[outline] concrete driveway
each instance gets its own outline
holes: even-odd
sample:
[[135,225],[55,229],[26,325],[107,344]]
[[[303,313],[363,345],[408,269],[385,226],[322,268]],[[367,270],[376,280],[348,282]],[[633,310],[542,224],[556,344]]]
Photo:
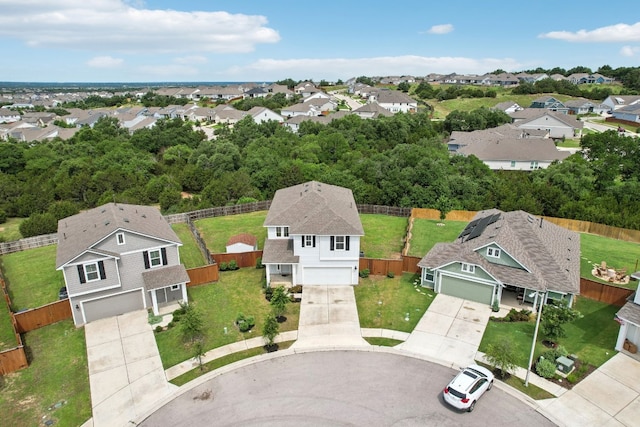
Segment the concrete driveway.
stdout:
[[485,304],[465,300],[442,294],[438,294],[406,341],[395,348],[450,363],[455,368],[466,366],[474,361],[486,326],[492,313],[491,308]]
[[85,324],[85,330],[93,420],[93,426],[124,426],[141,414],[157,401],[171,393],[176,387],[167,382],[151,327],[148,323],[146,309],[100,320]]
[[550,400],[548,404],[542,406],[541,412],[551,419],[564,426],[577,426],[581,427],[590,425],[630,427],[638,425],[640,418],[640,369],[637,361],[623,354],[619,353],[594,372],[560,397]]
[[298,332],[298,338],[291,348],[297,349],[365,346],[370,346],[362,337],[353,286],[336,286],[306,285],[302,294]]

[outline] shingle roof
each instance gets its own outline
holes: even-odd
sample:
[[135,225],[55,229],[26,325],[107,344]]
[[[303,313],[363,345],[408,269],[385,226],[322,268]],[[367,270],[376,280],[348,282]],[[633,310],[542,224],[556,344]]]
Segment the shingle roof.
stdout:
[[[479,265],[495,278],[503,283],[532,289],[556,291],[579,294],[580,262],[580,235],[523,211],[504,212],[495,209],[476,213],[474,220],[497,214],[501,215],[497,221],[487,226],[479,236],[470,240],[458,237],[454,243],[437,243],[417,265],[421,267],[437,268],[453,262],[464,262]],[[505,252],[524,266],[526,270],[490,263],[475,250],[495,243]]]
[[459,149],[458,153],[465,155],[474,155],[483,161],[500,160],[525,161],[546,161],[563,160],[572,154],[567,151],[559,151],[552,140],[545,138],[524,138],[520,139],[506,138],[494,141],[480,140],[464,146]]
[[291,263],[296,265],[299,261],[299,257],[293,254],[293,239],[265,239],[262,261],[263,264],[271,264],[276,263],[287,264]]
[[142,273],[143,282],[146,290],[150,290],[162,288],[182,283],[190,282],[190,278],[183,264],[154,268]]
[[264,224],[266,226],[288,226],[290,234],[339,235],[364,235],[363,229],[352,192],[350,189],[322,183],[315,181],[311,181],[276,191]]
[[254,246],[257,244],[257,240],[256,236],[253,235],[248,233],[241,233],[230,237],[226,244],[227,246],[232,245],[238,243],[242,243],[246,244],[250,246]]
[[118,230],[124,230],[152,237],[181,245],[181,241],[157,208],[149,206],[109,203],[63,219],[58,222],[58,242],[56,266],[58,268],[80,255],[105,238]]
[[637,325],[640,326],[640,305],[633,303],[633,296],[636,294],[632,294],[632,295],[622,308],[615,314],[619,317]]

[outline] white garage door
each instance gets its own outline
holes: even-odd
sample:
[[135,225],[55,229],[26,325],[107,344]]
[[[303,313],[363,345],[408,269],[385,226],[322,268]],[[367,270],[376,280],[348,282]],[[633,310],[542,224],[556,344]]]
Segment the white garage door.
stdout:
[[351,285],[352,275],[352,270],[348,267],[326,267],[322,268],[312,267],[304,268],[304,284],[309,285]]
[[82,304],[85,316],[87,322],[118,315],[144,308],[143,294],[140,290],[133,291],[84,302]]

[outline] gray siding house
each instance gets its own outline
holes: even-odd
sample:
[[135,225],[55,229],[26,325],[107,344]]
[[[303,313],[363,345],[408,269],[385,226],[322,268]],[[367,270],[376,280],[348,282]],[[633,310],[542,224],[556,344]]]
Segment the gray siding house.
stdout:
[[543,302],[550,300],[566,300],[569,304],[573,303],[574,296],[579,294],[580,260],[580,235],[523,211],[504,212],[496,209],[478,212],[453,243],[437,243],[422,259],[417,265],[422,268],[421,283],[437,292],[491,305],[497,300],[499,304],[505,292],[511,292],[522,302],[536,303],[540,294],[544,295]]
[[63,272],[75,325],[80,326],[91,321],[149,307],[157,314],[160,306],[176,301],[187,301],[186,283],[190,280],[185,268],[180,262],[179,247],[183,244],[157,209],[153,207],[124,204],[110,203],[58,221],[58,242],[56,268]]

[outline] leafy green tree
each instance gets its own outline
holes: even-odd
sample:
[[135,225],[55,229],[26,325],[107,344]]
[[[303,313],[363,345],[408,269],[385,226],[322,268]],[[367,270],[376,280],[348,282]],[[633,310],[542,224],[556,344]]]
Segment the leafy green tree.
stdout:
[[543,336],[552,342],[557,342],[558,339],[566,336],[564,325],[582,317],[582,315],[579,311],[572,309],[564,300],[556,304],[546,304],[543,308],[542,316],[540,326],[540,330]]
[[19,230],[21,234],[24,238],[53,233],[57,232],[57,219],[50,213],[35,213],[20,223]]
[[279,286],[274,288],[270,302],[273,314],[275,315],[276,319],[281,320],[283,316],[286,312],[287,306],[290,300],[288,293],[283,286]]
[[408,82],[402,82],[398,84],[397,89],[400,91],[405,92],[405,93],[409,91],[411,86],[410,85]]
[[79,213],[79,209],[77,205],[71,201],[65,200],[61,201],[57,201],[48,206],[48,213],[52,214],[56,220],[59,220]]
[[204,325],[202,318],[201,312],[195,308],[194,304],[181,304],[182,309],[183,307],[184,313],[179,322],[181,330],[181,334],[184,341],[192,344],[203,337]]
[[496,343],[489,344],[485,353],[485,356],[488,362],[495,368],[499,370],[502,378],[504,379],[511,371],[517,367],[517,362],[516,353],[513,348],[511,341],[504,339]]
[[276,317],[273,313],[268,313],[266,317],[265,322],[263,326],[262,334],[265,340],[267,348],[271,348],[275,345],[274,341],[279,333],[279,324]]

